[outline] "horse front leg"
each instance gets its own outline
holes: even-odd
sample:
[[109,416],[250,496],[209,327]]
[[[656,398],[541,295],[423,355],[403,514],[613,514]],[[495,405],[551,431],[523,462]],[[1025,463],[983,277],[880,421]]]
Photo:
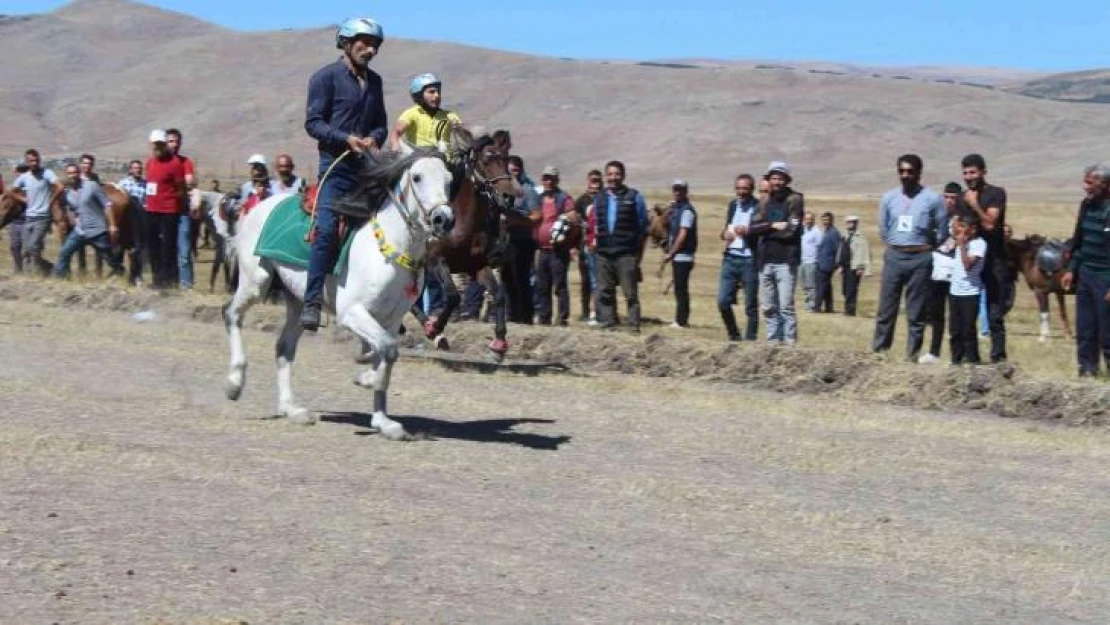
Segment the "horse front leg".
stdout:
[[292,368],[299,340],[303,332],[303,328],[299,321],[303,306],[302,302],[295,297],[285,297],[287,315],[283,329],[275,345],[275,355],[277,368],[278,402],[277,415],[287,417],[291,422],[303,425],[314,425],[317,418],[307,410],[295,403],[292,388]]
[[387,411],[387,394],[390,381],[392,368],[398,357],[398,341],[394,332],[383,327],[363,305],[354,305],[343,313],[341,324],[348,328],[363,340],[370,348],[368,368],[355,378],[355,383],[362,387],[372,389],[374,396],[374,410],[371,421],[371,426],[379,431],[382,436],[390,440],[407,440],[411,438],[401,424],[389,418]]
[[1060,318],[1062,322],[1066,336],[1069,340],[1074,339],[1074,335],[1068,315],[1065,292],[1060,291],[1056,293]]
[[1039,342],[1046,342],[1050,337],[1049,312],[1049,302],[1047,292],[1040,290],[1035,290],[1034,293],[1038,305],[1040,326]]

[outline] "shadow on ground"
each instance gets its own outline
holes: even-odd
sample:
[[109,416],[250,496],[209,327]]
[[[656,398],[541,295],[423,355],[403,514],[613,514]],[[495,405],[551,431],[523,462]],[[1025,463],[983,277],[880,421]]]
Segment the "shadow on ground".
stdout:
[[[515,445],[540,450],[557,450],[562,445],[569,442],[572,437],[564,435],[555,436],[511,431],[517,426],[531,424],[552,424],[557,421],[550,419],[516,419],[512,418],[457,422],[425,417],[409,416],[392,416],[393,419],[401,423],[409,433],[418,439],[451,439],[482,443],[495,443]],[[327,412],[320,417],[321,422],[351,425],[366,429],[355,433],[359,435],[369,435],[375,433],[371,427],[371,414],[356,412]]]

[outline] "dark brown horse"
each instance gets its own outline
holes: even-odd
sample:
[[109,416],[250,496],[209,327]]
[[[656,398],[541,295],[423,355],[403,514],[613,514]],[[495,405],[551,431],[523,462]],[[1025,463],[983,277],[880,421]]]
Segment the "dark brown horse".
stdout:
[[507,260],[506,245],[498,225],[502,214],[510,208],[520,189],[508,171],[506,154],[499,150],[488,136],[474,137],[464,127],[444,127],[444,132],[449,133],[455,182],[458,186],[454,195],[453,206],[456,222],[449,237],[434,244],[430,250],[427,271],[427,280],[438,280],[444,288],[446,300],[445,308],[428,316],[416,305],[412,311],[422,325],[426,335],[442,349],[448,347],[443,335],[448,319],[462,301],[451,275],[455,273],[469,274],[483,283],[494,297],[493,312],[495,338],[490,345],[491,352],[499,358],[507,351],[504,290],[500,273]]
[[1033,234],[1021,239],[1011,239],[1006,243],[1011,268],[1015,273],[1023,276],[1028,287],[1033,291],[1037,301],[1040,315],[1040,342],[1046,342],[1050,335],[1049,318],[1049,294],[1055,294],[1058,305],[1060,318],[1066,335],[1070,340],[1074,336],[1068,316],[1065,295],[1074,294],[1074,289],[1066,293],[1060,283],[1060,279],[1065,271],[1064,264],[1067,258],[1068,243],[1054,240],[1050,241],[1041,235]]

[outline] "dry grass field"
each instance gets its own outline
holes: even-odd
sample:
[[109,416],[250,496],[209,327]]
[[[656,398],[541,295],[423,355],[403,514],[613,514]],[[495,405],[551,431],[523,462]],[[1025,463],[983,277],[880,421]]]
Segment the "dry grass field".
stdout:
[[1069,428],[958,412],[924,412],[851,399],[765,392],[726,383],[606,374],[532,377],[447,372],[404,359],[394,374],[392,410],[421,440],[403,445],[378,439],[367,429],[369,394],[352,385],[351,352],[320,335],[303,340],[295,379],[303,402],[324,416],[314,429],[268,419],[274,405],[271,332],[246,331],[252,378],[238,404],[223,399],[224,332],[217,324],[189,320],[188,311],[202,296],[156,300],[160,311],[177,301],[186,313],[137,324],[126,309],[82,309],[59,290],[51,303],[9,298],[36,286],[8,282],[0,306],[0,580],[0,622],[110,624],[345,623],[979,623],[1098,624],[1110,610],[1110,513],[1106,467],[1110,442],[1103,428]]

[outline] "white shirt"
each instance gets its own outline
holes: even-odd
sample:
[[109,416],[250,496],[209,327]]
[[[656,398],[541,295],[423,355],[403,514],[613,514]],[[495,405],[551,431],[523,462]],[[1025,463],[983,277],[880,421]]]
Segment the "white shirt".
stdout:
[[812,264],[817,262],[817,258],[818,248],[825,232],[820,228],[815,226],[810,228],[803,234],[801,242],[801,264]]
[[967,246],[968,256],[976,258],[970,269],[965,269],[962,256],[962,250],[957,245],[955,261],[952,268],[949,294],[955,296],[978,296],[983,289],[982,274],[987,248],[987,242],[980,236],[968,242]]
[[[735,210],[730,224],[730,228],[734,228],[737,226],[749,227],[756,206],[754,203],[746,212],[740,205]],[[747,246],[743,236],[736,236],[727,246],[726,253],[743,257],[751,257],[752,252]]]

